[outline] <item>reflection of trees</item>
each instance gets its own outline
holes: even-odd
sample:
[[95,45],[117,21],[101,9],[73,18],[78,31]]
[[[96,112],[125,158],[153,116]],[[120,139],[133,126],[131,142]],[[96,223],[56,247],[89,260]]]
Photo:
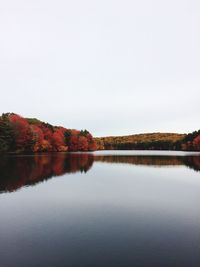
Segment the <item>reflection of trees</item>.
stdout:
[[98,161],[110,163],[122,163],[138,165],[147,165],[158,166],[177,165],[182,165],[181,157],[163,156],[133,156],[115,155],[113,156],[99,156],[95,157],[95,161]]
[[110,163],[115,163],[132,164],[137,165],[158,166],[171,166],[184,165],[197,171],[199,171],[200,169],[200,156],[144,156],[146,155],[140,156],[112,155],[106,156],[108,155],[104,156],[95,156],[95,161],[105,162]]
[[93,163],[93,154],[73,154],[55,153],[50,154],[36,154],[32,156],[5,157],[3,157],[0,162],[0,191],[14,191],[22,187],[22,186],[33,185],[39,182],[49,179],[54,176],[59,176],[68,173],[83,172],[87,172],[91,167]]
[[200,171],[200,156],[186,156],[188,157],[184,157],[183,160],[184,164],[190,168],[194,169],[196,171]]
[[2,157],[0,161],[0,192],[9,192],[14,191],[24,186],[33,185],[42,181],[49,179],[54,176],[60,176],[66,173],[87,172],[92,166],[94,161],[109,163],[117,163],[138,165],[151,166],[173,166],[184,165],[197,171],[200,171],[200,156],[135,156],[113,155],[95,155],[87,153],[69,154],[71,153],[54,153],[50,154],[37,154],[30,156],[18,156]]

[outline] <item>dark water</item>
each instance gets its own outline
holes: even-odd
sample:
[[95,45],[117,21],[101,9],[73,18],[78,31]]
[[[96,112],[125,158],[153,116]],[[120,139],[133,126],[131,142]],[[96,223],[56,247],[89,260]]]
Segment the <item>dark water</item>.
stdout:
[[147,267],[191,267],[200,266],[200,156],[196,154],[161,152],[116,152],[100,152],[93,154],[56,154],[28,156],[14,156],[0,157],[0,263],[0,267],[63,267]]

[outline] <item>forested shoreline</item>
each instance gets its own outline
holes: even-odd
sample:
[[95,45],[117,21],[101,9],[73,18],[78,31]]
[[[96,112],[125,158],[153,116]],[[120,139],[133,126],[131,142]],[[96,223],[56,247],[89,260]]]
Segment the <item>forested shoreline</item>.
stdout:
[[164,133],[155,133],[141,134],[125,136],[117,136],[103,137],[95,138],[98,150],[157,150],[192,151],[200,151],[200,130],[189,134]]
[[115,136],[94,138],[87,130],[81,130],[69,129],[59,126],[54,126],[48,123],[46,123],[34,118],[24,118],[21,116],[14,113],[4,113],[0,118],[0,153],[26,153],[49,152],[68,152],[84,151],[107,150],[159,150],[192,151],[200,151],[200,130],[189,134],[165,133],[152,133],[123,136]]
[[67,129],[63,127],[59,126],[54,126],[48,123],[43,122],[37,119],[28,118],[24,118],[21,116],[14,113],[4,113],[0,118],[0,153],[27,153],[46,152],[85,151],[92,151],[96,150],[96,145],[95,141],[90,133],[86,130],[82,130],[80,131],[72,129]]

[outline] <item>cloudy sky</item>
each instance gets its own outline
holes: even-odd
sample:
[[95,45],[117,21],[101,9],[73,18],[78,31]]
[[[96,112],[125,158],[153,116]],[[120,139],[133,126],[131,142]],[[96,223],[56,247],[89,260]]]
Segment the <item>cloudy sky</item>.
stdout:
[[90,130],[94,136],[116,135],[158,131],[163,132],[189,132],[200,128],[200,0],[98,0],[53,0],[7,0],[0,2],[0,113],[11,111],[25,116],[38,118],[56,125],[62,125],[69,128],[86,129]]

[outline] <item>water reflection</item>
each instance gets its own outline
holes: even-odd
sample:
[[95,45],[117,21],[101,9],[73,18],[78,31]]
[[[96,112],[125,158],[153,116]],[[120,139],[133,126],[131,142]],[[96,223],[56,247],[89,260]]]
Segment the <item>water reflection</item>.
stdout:
[[11,192],[25,186],[34,185],[38,183],[49,179],[53,177],[63,175],[67,173],[86,172],[91,168],[94,162],[115,163],[139,165],[159,167],[166,166],[186,166],[196,171],[200,171],[200,156],[195,155],[183,156],[173,156],[139,155],[135,156],[131,155],[97,155],[89,153],[72,154],[68,153],[56,153],[52,154],[43,154],[28,156],[6,156],[1,158],[0,163],[0,192]]
[[15,156],[5,157],[1,158],[0,165],[0,192],[11,192],[16,190],[24,186],[33,185],[42,181],[47,180],[53,177],[62,175],[66,173],[87,172],[91,167],[93,163],[93,158],[92,154],[68,154],[56,153],[54,154],[44,154],[29,156]]
[[103,155],[105,156],[95,156],[95,161],[105,162],[110,163],[120,163],[124,164],[143,165],[156,167],[171,166],[178,166],[183,165],[192,169],[196,171],[200,171],[200,157],[199,155],[179,156],[162,156],[148,155],[133,156],[115,155],[111,155],[107,156]]

